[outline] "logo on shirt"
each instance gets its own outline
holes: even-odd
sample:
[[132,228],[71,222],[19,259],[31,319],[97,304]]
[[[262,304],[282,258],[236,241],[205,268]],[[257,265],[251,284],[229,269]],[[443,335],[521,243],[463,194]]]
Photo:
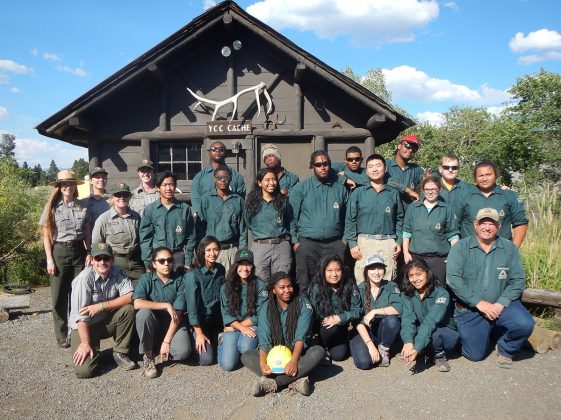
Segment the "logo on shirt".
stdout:
[[501,280],[505,280],[508,278],[508,274],[509,268],[507,267],[497,267],[498,273],[498,279]]
[[280,216],[278,216],[276,220],[277,225],[278,224],[281,224],[282,222]]
[[400,294],[401,292],[397,286],[396,286],[394,290],[396,292],[394,293]]
[[446,304],[447,302],[447,298],[445,296],[441,296],[436,299],[435,304]]
[[333,207],[335,209],[339,209],[339,203],[336,201],[335,200]]
[[235,213],[233,215],[232,213],[231,219],[233,223],[237,223],[238,219],[238,215]]
[[181,233],[183,231],[181,227],[181,226],[178,225],[175,230],[176,233]]
[[505,215],[505,213],[503,209],[501,209],[501,211],[499,213],[499,217],[503,218]]
[[307,309],[311,311],[312,309],[312,307],[310,303],[306,303],[305,305],[306,309]]
[[440,230],[441,228],[440,222],[439,224],[438,222],[435,226],[435,230]]
[[267,297],[268,295],[267,291],[265,290],[264,289],[261,293],[263,297]]
[[385,213],[386,213],[390,214],[391,212],[391,210],[389,206],[385,209]]

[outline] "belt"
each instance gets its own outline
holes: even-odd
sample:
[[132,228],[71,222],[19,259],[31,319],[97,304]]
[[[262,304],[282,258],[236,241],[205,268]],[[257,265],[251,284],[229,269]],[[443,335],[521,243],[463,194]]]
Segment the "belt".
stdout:
[[238,243],[221,243],[220,245],[220,249],[223,250],[227,250],[238,246]]
[[62,245],[63,246],[72,248],[79,247],[83,247],[83,241],[81,240],[71,240],[67,241],[55,241],[54,244]]
[[463,309],[470,309],[463,304],[463,303],[456,301],[455,300],[455,304],[456,308]]
[[172,253],[181,252],[185,251],[184,250],[184,248],[182,247],[177,247],[179,248],[175,248],[171,249]]
[[359,234],[358,236],[366,239],[383,240],[392,239],[396,239],[398,235],[392,234]]
[[254,240],[254,242],[261,244],[268,244],[270,245],[275,244],[279,244],[285,241],[289,241],[290,239],[290,237],[281,237],[277,238],[269,238],[257,240]]
[[334,237],[326,239],[314,239],[306,237],[301,237],[304,239],[315,242],[324,244],[332,242],[337,240],[341,240],[341,238],[339,237]]

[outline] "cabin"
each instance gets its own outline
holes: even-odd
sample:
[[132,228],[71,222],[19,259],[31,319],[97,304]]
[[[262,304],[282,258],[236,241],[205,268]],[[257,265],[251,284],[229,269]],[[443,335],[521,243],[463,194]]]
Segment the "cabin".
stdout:
[[138,186],[137,165],[141,159],[153,160],[158,171],[171,170],[178,176],[178,186],[188,196],[193,178],[208,162],[207,148],[216,140],[222,141],[228,149],[226,163],[240,172],[249,188],[258,169],[262,166],[261,147],[267,143],[276,143],[283,157],[282,165],[302,178],[309,176],[309,156],[315,149],[327,150],[333,161],[343,160],[346,147],[358,145],[365,155],[371,154],[376,146],[391,141],[414,123],[368,90],[299,47],[267,25],[251,16],[233,1],[224,1],[211,8],[144,54],[38,125],[36,129],[42,135],[87,148],[90,166],[103,166],[108,172],[109,182],[124,181],[132,187]]

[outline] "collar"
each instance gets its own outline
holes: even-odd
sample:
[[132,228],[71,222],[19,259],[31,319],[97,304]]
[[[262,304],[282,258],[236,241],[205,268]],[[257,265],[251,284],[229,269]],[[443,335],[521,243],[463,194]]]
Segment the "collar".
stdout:
[[328,175],[328,180],[324,183],[322,182],[314,175],[311,177],[312,183],[316,188],[322,185],[329,185],[329,186],[333,185],[335,181],[334,177],[331,176],[331,174]]
[[[482,249],[479,243],[475,234],[469,237],[468,236],[469,241],[468,246],[470,248],[478,248]],[[497,235],[494,240],[494,241],[491,246],[490,251],[496,248],[504,248],[503,242],[501,237]]]
[[114,207],[115,206],[111,206],[109,212],[110,210],[110,215],[111,219],[120,218],[118,217],[127,218],[131,216],[131,211],[130,207],[127,207],[128,211],[122,216],[117,213]]

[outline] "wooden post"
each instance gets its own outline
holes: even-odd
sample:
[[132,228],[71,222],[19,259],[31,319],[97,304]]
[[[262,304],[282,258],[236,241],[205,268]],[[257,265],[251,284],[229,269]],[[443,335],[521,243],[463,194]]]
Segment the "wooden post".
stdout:
[[528,339],[529,344],[534,351],[539,354],[543,354],[547,352],[550,348],[552,340],[547,333],[547,330],[539,327],[535,327],[531,335]]
[[143,159],[151,160],[150,157],[150,140],[146,138],[142,138],[141,141],[141,145],[140,149],[141,155],[141,159],[139,160],[145,160]]
[[102,166],[100,165],[99,146],[99,141],[96,139],[90,139],[88,143],[89,166],[91,168]]
[[314,150],[312,152],[316,150],[326,150],[326,144],[324,136],[315,136],[314,139],[313,144],[313,148]]
[[364,158],[368,157],[371,154],[375,152],[375,142],[374,137],[370,136],[367,136],[364,143],[365,150],[366,148],[366,155]]
[[538,304],[547,306],[551,306],[561,308],[561,292],[552,291],[536,289],[525,289],[522,296],[522,302],[527,303]]

